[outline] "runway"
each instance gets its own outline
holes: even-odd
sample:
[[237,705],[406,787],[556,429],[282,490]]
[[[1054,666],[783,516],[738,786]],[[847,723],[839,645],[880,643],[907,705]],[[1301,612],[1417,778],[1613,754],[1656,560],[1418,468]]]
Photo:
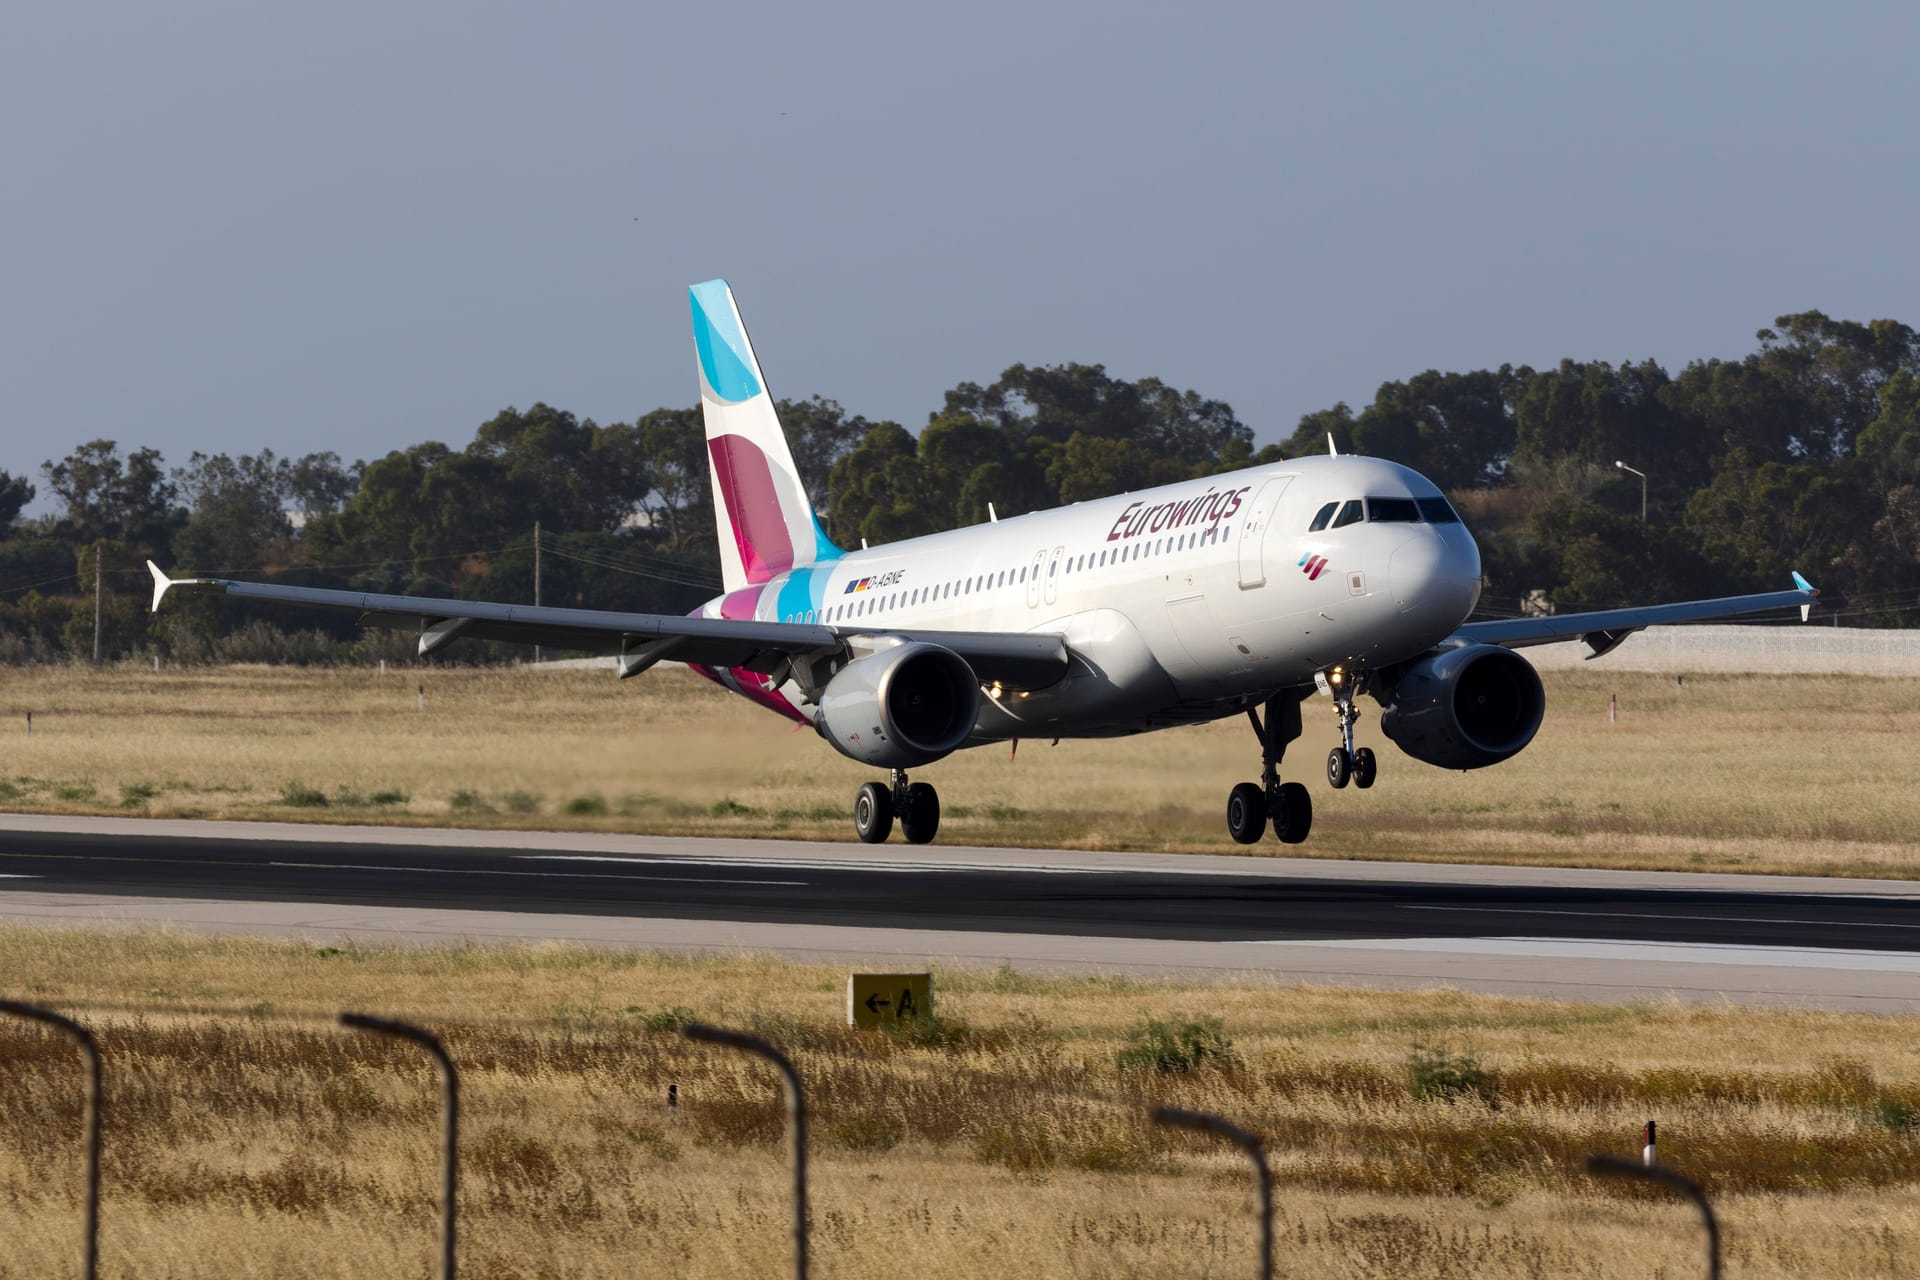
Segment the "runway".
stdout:
[[1920,1012],[1920,883],[1237,858],[537,833],[0,816],[0,921],[169,923],[200,929],[289,934],[320,939],[567,940],[678,949],[753,947],[807,958],[879,963],[1010,963],[1031,968],[1265,973],[1286,980],[1473,989],[1597,999],[1670,997]]

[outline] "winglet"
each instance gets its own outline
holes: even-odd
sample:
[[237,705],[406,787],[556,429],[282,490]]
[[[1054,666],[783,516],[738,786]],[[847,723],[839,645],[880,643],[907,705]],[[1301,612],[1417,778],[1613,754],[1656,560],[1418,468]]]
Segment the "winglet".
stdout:
[[[1820,593],[1797,571],[1792,571],[1792,578],[1796,587],[1800,590],[1807,593],[1812,597],[1818,597]],[[1810,620],[1811,600],[1801,605],[1801,614],[1803,622]]]
[[145,563],[154,581],[151,611],[157,613],[163,598],[173,583],[150,558]]
[[182,586],[207,586],[224,588],[226,584],[224,580],[199,578],[181,579],[171,579],[150,559],[145,562],[153,580],[153,591],[151,611],[157,613],[162,601],[170,588]]

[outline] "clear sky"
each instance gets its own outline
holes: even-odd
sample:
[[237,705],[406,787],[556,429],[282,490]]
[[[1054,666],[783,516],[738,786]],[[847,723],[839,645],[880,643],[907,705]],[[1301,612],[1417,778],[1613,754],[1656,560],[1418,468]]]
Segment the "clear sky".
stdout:
[[97,435],[165,452],[335,449],[351,460],[431,437],[462,444],[497,409],[542,400],[606,422],[696,399],[685,285],[716,274],[731,279],[776,395],[822,395],[917,428],[958,380],[990,381],[1008,363],[1096,362],[1228,400],[1263,442],[1285,436],[1301,414],[1420,371],[1589,358],[1740,356],[1776,314],[1802,309],[1920,323],[1920,5],[1680,4],[634,4],[126,2],[20,5],[0,38],[0,465],[19,475]]

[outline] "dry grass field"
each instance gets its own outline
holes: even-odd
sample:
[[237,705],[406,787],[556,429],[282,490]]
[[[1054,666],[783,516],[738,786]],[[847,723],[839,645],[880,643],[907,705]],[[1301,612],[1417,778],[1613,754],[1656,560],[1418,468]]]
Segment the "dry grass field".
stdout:
[[[608,672],[442,668],[401,672],[272,668],[193,670],[0,669],[0,809],[851,839],[850,795],[871,774],[788,724],[677,670],[618,684]],[[1329,791],[1319,774],[1336,725],[1324,698],[1307,703],[1308,731],[1287,765],[1315,789],[1316,831],[1295,854],[1910,877],[1920,869],[1920,682],[1833,677],[1693,676],[1685,681],[1595,667],[1547,674],[1549,717],[1534,745],[1509,763],[1463,775],[1416,763],[1380,738],[1376,708],[1367,701],[1360,737],[1381,751],[1381,781],[1372,791]],[[1234,853],[1221,816],[1230,784],[1257,775],[1257,751],[1243,719],[1111,742],[1022,742],[1014,759],[1004,747],[967,752],[917,773],[942,788],[945,842]],[[1619,697],[1619,723],[1607,722],[1608,696]]]
[[[1700,1240],[1688,1210],[1581,1174],[1584,1152],[1634,1153],[1643,1119],[1660,1120],[1663,1159],[1713,1187],[1724,1218],[1730,1276],[1895,1277],[1920,1271],[1920,1019],[1668,1005],[1588,1006],[1480,996],[1027,976],[1013,972],[936,972],[936,1022],[909,1036],[845,1028],[843,972],[743,956],[698,959],[574,949],[344,949],[300,943],[0,929],[5,991],[74,1012],[98,1029],[108,1065],[103,1255],[106,1275],[399,1278],[427,1273],[434,1240],[436,1108],[432,1075],[419,1051],[334,1027],[342,1007],[413,1017],[442,1032],[464,1073],[463,1276],[781,1275],[787,1246],[781,1108],[771,1072],[676,1033],[688,1016],[766,1033],[795,1054],[813,1100],[816,1274],[822,1277],[1251,1275],[1252,1193],[1244,1164],[1206,1138],[1154,1129],[1141,1118],[1154,1102],[1215,1110],[1265,1135],[1277,1169],[1281,1274],[1339,1277],[1674,1277],[1699,1274]],[[64,1043],[0,1020],[0,1276],[52,1276],[72,1266],[77,1218],[78,1058]],[[1220,1019],[1196,1051],[1125,1066],[1147,1019],[1178,1025]],[[676,1118],[662,1104],[669,1082],[681,1090]]]

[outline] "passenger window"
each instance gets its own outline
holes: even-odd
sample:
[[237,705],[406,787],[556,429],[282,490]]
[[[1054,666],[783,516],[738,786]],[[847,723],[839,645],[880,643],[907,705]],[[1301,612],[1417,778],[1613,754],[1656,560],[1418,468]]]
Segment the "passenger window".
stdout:
[[1367,500],[1369,522],[1390,523],[1419,523],[1421,516],[1417,505],[1412,498],[1376,497]]
[[1346,501],[1333,521],[1332,527],[1337,528],[1343,527],[1359,522],[1364,519],[1364,508],[1361,500],[1355,499]]
[[1308,532],[1318,532],[1324,530],[1332,518],[1339,505],[1338,501],[1327,503],[1317,512],[1309,526]]
[[1460,519],[1444,497],[1428,497],[1417,500],[1420,511],[1427,522],[1435,524],[1446,524],[1461,523]]

